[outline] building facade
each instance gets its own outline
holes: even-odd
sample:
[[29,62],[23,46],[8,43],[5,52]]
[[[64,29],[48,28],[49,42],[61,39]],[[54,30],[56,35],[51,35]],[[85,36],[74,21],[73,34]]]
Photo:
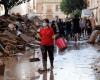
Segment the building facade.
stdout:
[[[34,12],[36,14],[42,18],[47,18],[51,19],[56,17],[57,16],[60,18],[65,18],[65,15],[61,12],[60,5],[60,4],[62,0],[30,0],[32,1],[28,2],[22,4],[18,6],[13,7],[10,11],[9,9],[9,14],[16,13],[21,13],[19,14],[23,15]],[[3,9],[1,5],[0,10],[0,15],[1,13],[4,14],[4,7]]]
[[60,18],[65,18],[65,16],[61,11],[60,6],[61,0],[37,0],[36,5],[36,13],[38,14],[43,18],[47,18],[51,19],[56,17],[57,16]]
[[94,17],[96,20],[97,24],[100,24],[100,0],[87,0],[88,8],[88,9],[92,10]]

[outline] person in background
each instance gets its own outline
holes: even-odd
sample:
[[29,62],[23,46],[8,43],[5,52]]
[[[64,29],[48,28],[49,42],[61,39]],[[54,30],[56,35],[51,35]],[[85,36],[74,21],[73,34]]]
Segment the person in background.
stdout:
[[90,37],[90,36],[92,32],[92,27],[91,22],[88,18],[86,21],[86,28],[88,37]]
[[52,21],[51,26],[53,28],[54,32],[54,34],[57,34],[57,29],[56,22],[54,21]]
[[81,30],[79,22],[80,20],[78,15],[75,15],[72,21],[73,27],[73,33],[75,38],[75,42],[76,41],[80,39]]
[[94,30],[96,25],[96,19],[93,17],[95,16],[89,18],[89,19],[91,23],[92,30]]
[[44,19],[43,22],[43,27],[41,28],[40,29],[39,33],[41,41],[41,48],[42,54],[43,66],[43,70],[47,70],[47,52],[50,60],[51,67],[51,71],[54,67],[53,63],[54,61],[54,40],[53,35],[54,37],[54,32],[53,28],[49,26],[49,20],[48,19]]
[[80,21],[81,34],[81,36],[85,37],[83,36],[86,36],[84,34],[86,25],[86,21],[85,18],[81,18]]
[[70,19],[67,19],[65,22],[65,32],[67,40],[70,40],[71,38],[71,25],[72,27]]
[[64,29],[64,24],[62,20],[63,19],[59,19],[59,22],[58,20],[57,25],[59,30],[59,34],[63,37],[65,36]]

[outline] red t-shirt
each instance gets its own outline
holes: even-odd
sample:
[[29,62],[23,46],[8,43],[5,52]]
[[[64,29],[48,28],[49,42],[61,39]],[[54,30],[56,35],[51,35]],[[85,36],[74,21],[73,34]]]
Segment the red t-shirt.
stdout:
[[40,31],[41,42],[41,46],[42,45],[50,46],[54,44],[54,38],[53,40],[54,33],[53,29],[50,27],[44,27],[46,28],[41,28]]

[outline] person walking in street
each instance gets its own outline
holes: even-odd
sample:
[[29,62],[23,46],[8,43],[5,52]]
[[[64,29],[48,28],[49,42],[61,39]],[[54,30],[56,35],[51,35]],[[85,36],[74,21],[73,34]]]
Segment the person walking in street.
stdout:
[[66,39],[69,40],[71,39],[71,27],[72,27],[70,19],[67,19],[65,22],[65,31]]
[[78,15],[75,15],[74,19],[72,21],[73,27],[73,31],[75,39],[75,41],[79,40],[80,38],[81,30],[79,22],[80,20]]
[[59,22],[58,20],[57,25],[59,30],[59,34],[63,37],[65,36],[64,29],[64,23],[61,18],[60,20],[59,18]]
[[82,37],[86,36],[84,34],[86,25],[86,21],[85,18],[81,18],[80,21],[81,34]]
[[50,60],[51,67],[51,71],[54,67],[53,63],[54,61],[54,40],[53,35],[54,37],[54,32],[53,28],[49,26],[49,20],[48,19],[44,19],[43,22],[43,27],[41,28],[40,29],[39,33],[41,41],[41,48],[42,54],[43,66],[43,70],[47,70],[47,52]]

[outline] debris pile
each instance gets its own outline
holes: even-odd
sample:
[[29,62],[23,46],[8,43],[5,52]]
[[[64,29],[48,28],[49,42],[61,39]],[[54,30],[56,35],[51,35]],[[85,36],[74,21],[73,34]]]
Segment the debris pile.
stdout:
[[98,57],[92,65],[92,67],[96,73],[100,73],[100,57]]
[[40,28],[36,26],[35,23],[36,22],[42,21],[37,17],[34,17],[32,22],[30,19],[28,19],[27,15],[22,16],[18,14],[16,15],[13,14],[8,16],[4,17],[6,16],[1,16],[0,19],[0,56],[12,56],[12,55],[17,53],[18,52],[23,51],[25,50],[25,46],[29,44],[29,43],[33,43],[36,44],[36,39],[37,29]]

